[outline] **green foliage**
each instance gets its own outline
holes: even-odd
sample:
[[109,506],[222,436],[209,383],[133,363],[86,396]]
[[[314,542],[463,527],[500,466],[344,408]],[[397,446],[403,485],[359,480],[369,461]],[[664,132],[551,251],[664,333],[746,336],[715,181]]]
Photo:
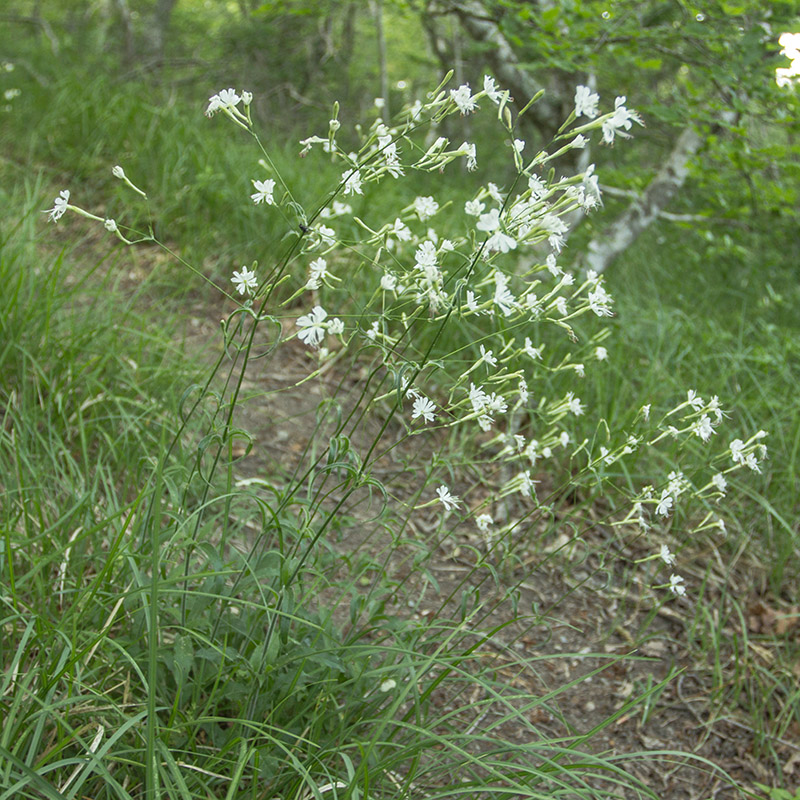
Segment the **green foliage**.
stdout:
[[[0,797],[138,797],[148,788],[152,797],[318,797],[339,792],[374,797],[410,793],[422,776],[429,798],[490,790],[502,796],[593,796],[606,779],[651,797],[624,769],[624,760],[585,754],[592,730],[549,742],[532,720],[536,711],[559,716],[559,699],[589,674],[536,694],[507,683],[501,670],[535,671],[539,653],[507,648],[501,668],[495,646],[508,627],[491,617],[495,595],[522,609],[515,619],[525,629],[548,624],[543,611],[524,608],[513,586],[521,555],[477,552],[479,565],[417,620],[407,611],[411,592],[388,574],[386,553],[402,552],[412,576],[424,576],[420,598],[437,585],[427,560],[452,534],[445,529],[419,541],[364,488],[357,448],[340,429],[320,469],[285,487],[293,473],[275,458],[252,485],[236,486],[234,446],[246,437],[232,421],[238,375],[227,362],[213,384],[182,348],[175,296],[195,287],[152,246],[144,249],[145,279],[128,282],[126,256],[108,252],[80,222],[68,230],[81,236],[81,247],[54,255],[42,239],[40,210],[68,183],[92,211],[143,229],[155,218],[157,236],[219,283],[242,262],[273,266],[294,240],[245,202],[260,168],[224,120],[201,120],[212,74],[220,83],[265,90],[255,112],[273,131],[325,126],[341,73],[349,76],[350,109],[369,109],[377,87],[366,14],[354,21],[355,57],[337,52],[317,70],[320,22],[330,22],[333,37],[345,34],[347,3],[240,3],[247,16],[220,4],[179,3],[167,49],[175,72],[127,72],[119,66],[123,37],[116,19],[96,28],[99,17],[82,4],[42,3],[41,12],[57,28],[59,58],[43,55],[41,34],[2,41],[22,92],[2,125],[4,216],[0,224],[0,452],[2,609],[0,705]],[[554,13],[505,2],[504,29],[535,65],[568,72],[568,84],[591,66],[603,85],[634,93],[644,71],[655,140],[637,152],[608,151],[602,158],[618,168],[614,182],[641,188],[655,167],[668,126],[690,119],[716,123],[711,90],[722,63],[728,88],[742,69],[753,76],[741,125],[713,132],[680,209],[709,222],[661,223],[608,274],[619,317],[607,345],[613,369],[581,395],[613,429],[631,429],[642,404],[675,402],[689,385],[703,395],[737,396],[733,430],[770,429],[770,454],[761,491],[743,484],[725,555],[752,549],[766,564],[774,593],[791,601],[796,575],[800,425],[794,386],[799,363],[795,259],[788,257],[797,202],[795,116],[780,105],[787,97],[757,83],[775,66],[758,26],[760,11],[720,2],[701,24],[687,5],[619,4],[607,25],[596,4],[564,3]],[[797,693],[788,678],[742,656],[733,679],[719,664],[730,646],[723,628],[743,614],[734,610],[720,618],[699,611],[693,632],[699,662],[710,653],[719,712],[738,703],[752,711],[764,749],[796,720]],[[428,84],[430,61],[419,46],[421,28],[400,4],[386,4],[393,45],[392,76]],[[321,159],[309,171],[293,146],[269,149],[279,172],[321,207],[340,174]],[[465,367],[476,355],[479,329],[465,321],[440,338],[419,336],[413,354],[462,352]],[[402,192],[381,186],[354,205],[368,224],[409,202]],[[646,720],[665,685],[649,680],[603,727],[640,708]],[[109,170],[117,162],[148,191],[150,205],[133,206]],[[581,474],[559,500],[572,509],[590,507],[593,477]],[[646,454],[613,477],[623,487],[664,467]],[[349,275],[354,315],[364,307],[370,286],[356,257]],[[352,397],[336,396],[318,430],[338,430]],[[227,356],[246,352],[246,327],[230,326]],[[554,395],[570,384],[564,371],[547,377],[536,391]],[[515,537],[548,554],[550,528]],[[394,466],[416,476],[421,467],[417,455],[398,455]],[[593,440],[604,432],[576,420],[572,438]],[[461,195],[463,175],[453,174],[441,201]],[[521,744],[498,737],[507,726],[521,734]],[[346,504],[326,506],[336,490],[348,496]],[[361,374],[355,360],[340,385]],[[786,698],[785,710],[776,714],[772,696]],[[129,3],[146,18],[152,4]],[[354,528],[364,540],[344,546]],[[178,60],[200,58],[199,70]]]

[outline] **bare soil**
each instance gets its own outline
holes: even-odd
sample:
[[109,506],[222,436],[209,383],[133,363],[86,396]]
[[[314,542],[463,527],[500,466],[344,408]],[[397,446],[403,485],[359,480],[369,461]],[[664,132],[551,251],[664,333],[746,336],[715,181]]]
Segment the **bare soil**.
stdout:
[[[341,530],[329,544],[345,553],[361,547],[377,560],[384,559],[389,578],[403,587],[387,614],[424,618],[447,612],[466,582],[485,581],[483,599],[496,600],[481,627],[504,626],[483,648],[511,687],[540,696],[568,687],[530,712],[530,720],[545,738],[572,736],[600,728],[585,745],[586,751],[616,755],[645,754],[624,762],[625,768],[665,800],[740,797],[734,783],[765,796],[755,785],[800,787],[800,733],[797,690],[788,697],[777,688],[800,680],[798,609],[769,594],[763,569],[743,555],[733,567],[722,565],[714,551],[697,546],[694,574],[686,573],[687,595],[654,608],[650,593],[633,578],[632,563],[644,553],[612,536],[599,521],[583,535],[589,547],[578,552],[560,540],[517,550],[517,558],[496,570],[503,580],[492,580],[486,568],[476,566],[476,554],[487,545],[474,528],[440,537],[437,510],[416,511],[407,533],[430,550],[426,564],[439,588],[412,566],[416,549],[393,544],[388,536],[355,524]],[[344,397],[339,413],[348,415],[370,371],[339,361],[317,379],[298,385],[315,367],[307,349],[294,339],[247,367],[236,423],[252,435],[252,449],[236,465],[236,477],[242,481],[293,474],[303,453],[313,452],[318,406],[326,396]],[[389,484],[398,502],[413,497],[430,454],[445,441],[434,433],[431,437],[411,437],[376,461],[373,470]],[[218,353],[220,345],[218,321],[199,304],[190,321],[186,343],[191,353]],[[372,413],[350,425],[354,449],[364,448],[385,420]],[[484,704],[471,718],[465,711],[464,726],[488,725],[500,718],[501,710]],[[455,475],[450,489],[478,496],[483,489],[467,475]],[[538,608],[539,615],[515,615],[506,596],[510,586],[518,587],[519,609]],[[530,732],[504,724],[495,733],[513,742]],[[704,617],[716,622],[721,643],[717,655],[707,639],[711,630]],[[764,687],[770,670],[782,672],[772,695]],[[403,426],[391,421],[384,439],[402,438]],[[655,687],[645,702],[629,708],[630,700]],[[535,667],[520,668],[520,656],[536,656]],[[597,788],[599,797],[617,794],[611,784]],[[270,342],[262,337],[255,352],[268,353]],[[731,614],[733,597],[745,615]],[[365,510],[354,508],[350,514],[357,520]],[[793,717],[794,721],[781,727],[776,721]],[[549,476],[537,475],[546,487]]]

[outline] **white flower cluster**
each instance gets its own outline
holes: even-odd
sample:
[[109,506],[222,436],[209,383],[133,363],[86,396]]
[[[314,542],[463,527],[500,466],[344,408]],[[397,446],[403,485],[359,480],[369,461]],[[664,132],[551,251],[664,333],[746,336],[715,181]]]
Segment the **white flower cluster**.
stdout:
[[[561,341],[578,341],[571,322],[584,315],[603,319],[613,316],[613,300],[598,273],[575,274],[561,263],[573,212],[588,213],[602,203],[598,178],[593,163],[580,174],[556,179],[549,163],[566,151],[587,146],[594,131],[609,145],[643,120],[617,96],[613,111],[601,115],[599,95],[586,86],[576,87],[574,111],[555,139],[566,143],[554,152],[536,151],[516,136],[507,92],[485,75],[482,91],[474,94],[468,83],[446,91],[443,83],[425,102],[417,100],[403,110],[394,126],[378,118],[363,132],[358,152],[346,152],[338,146],[338,103],[324,135],[302,139],[304,157],[317,145],[339,166],[340,182],[326,207],[312,214],[303,210],[279,175],[252,181],[251,202],[290,221],[295,243],[289,263],[300,265],[304,277],[284,305],[311,292],[303,307],[311,310],[292,320],[291,331],[320,361],[349,346],[368,348],[400,390],[374,399],[410,400],[402,410],[409,435],[418,435],[429,425],[470,427],[492,460],[507,461],[511,469],[496,489],[495,499],[518,494],[521,503],[540,508],[532,471],[538,463],[572,447],[571,458],[583,453],[587,472],[602,477],[603,470],[662,440],[703,448],[713,441],[724,416],[718,397],[706,401],[690,390],[685,400],[652,424],[650,403],[639,412],[637,433],[609,431],[605,444],[574,441],[568,429],[591,411],[575,390],[559,391],[557,397],[541,397],[535,378],[545,372],[560,372],[579,381],[609,360],[604,333],[563,355],[543,343],[545,328],[557,333]],[[478,111],[482,99],[496,106],[497,119],[505,130],[510,167],[517,175],[510,190],[488,180],[475,180],[469,196],[456,203],[436,191],[411,198],[387,218],[373,219],[368,199],[371,187],[386,179],[398,181],[411,172],[439,173],[457,161],[471,174],[479,170],[477,147],[466,140],[455,146],[444,136],[423,143],[417,129],[425,123]],[[727,472],[744,467],[759,472],[766,452],[762,431],[747,440],[735,439],[728,448],[732,465],[714,471],[705,486],[695,487],[685,474],[697,475],[697,469],[673,469],[659,485],[646,487],[633,499],[631,512],[616,524],[635,522],[647,533],[649,512],[665,523],[689,495],[717,501],[728,491]],[[251,94],[226,88],[209,98],[206,116],[221,113],[252,134]],[[427,327],[434,343],[452,316],[468,323],[472,340],[444,357],[416,344]],[[270,285],[260,287],[256,264],[233,272],[232,284],[249,306],[256,294],[269,297]],[[98,221],[126,242],[114,220],[96,217],[70,204],[70,194],[65,189],[47,212],[55,223],[69,210]],[[351,265],[357,252],[361,287],[357,313],[352,312],[351,284],[334,273]],[[443,484],[427,505],[439,503],[448,515],[466,505]],[[489,499],[472,510],[479,530],[489,538],[495,537]],[[724,521],[711,512],[696,528],[724,530]],[[676,559],[666,544],[650,558],[671,567]],[[673,573],[664,587],[676,595],[685,594],[684,580]],[[113,173],[141,195],[119,166]],[[356,228],[359,238],[345,242],[343,231]],[[325,308],[336,308],[349,323],[329,315]],[[419,387],[430,375],[433,379],[426,396]],[[363,207],[358,218],[346,198]],[[268,157],[258,163],[274,171]]]

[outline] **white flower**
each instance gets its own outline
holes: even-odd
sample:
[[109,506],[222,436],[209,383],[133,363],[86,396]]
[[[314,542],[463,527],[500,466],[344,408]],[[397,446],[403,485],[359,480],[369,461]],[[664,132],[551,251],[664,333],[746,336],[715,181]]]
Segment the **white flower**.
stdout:
[[271,206],[274,202],[273,194],[276,183],[272,178],[264,181],[251,180],[256,192],[251,194],[251,198],[255,204],[264,203]]
[[473,143],[463,142],[459,149],[460,154],[466,157],[466,165],[468,171],[473,171],[477,168],[476,151],[476,145]]
[[575,149],[584,149],[587,145],[589,140],[585,137],[580,134],[575,137],[571,143],[571,146]]
[[703,414],[700,419],[696,421],[692,426],[692,432],[704,441],[708,441],[715,432],[712,426],[710,418],[705,414]]
[[253,96],[251,92],[247,91],[242,91],[242,96],[241,98],[244,106],[249,106],[252,102]]
[[480,413],[484,410],[489,397],[481,387],[476,387],[473,383],[470,383],[469,397],[474,413]]
[[241,101],[241,97],[231,88],[223,90],[209,98],[209,103],[205,112],[206,116],[211,117],[217,110],[232,110]]
[[241,272],[235,271],[231,280],[238,291],[240,295],[249,294],[255,291],[258,285],[257,279],[254,272],[249,270],[246,266],[242,266]]
[[410,241],[412,237],[412,233],[408,226],[404,224],[400,218],[396,218],[393,224],[388,231],[388,235],[393,236],[399,241]]
[[517,477],[519,484],[519,492],[522,494],[535,499],[535,485],[537,482],[532,479],[530,475],[530,471],[522,471]]
[[670,577],[670,583],[669,588],[671,592],[677,596],[684,596],[686,591],[684,584],[684,579],[680,576],[673,574]]
[[115,220],[109,218],[104,221],[104,225],[105,229],[112,233],[116,233],[118,229],[117,224]]
[[325,219],[332,218],[352,213],[352,207],[348,204],[338,200],[334,200],[331,207],[326,207],[321,210],[320,217]]
[[486,248],[487,252],[497,252],[506,253],[512,250],[516,249],[517,243],[514,238],[500,231],[496,231],[486,242]]
[[496,184],[492,182],[487,182],[487,190],[490,196],[493,200],[499,204],[502,204],[504,201],[502,194]]
[[513,147],[515,151],[519,154],[521,154],[525,147],[526,141],[519,139],[515,139],[513,142]]
[[124,180],[125,176],[125,173],[122,167],[117,165],[112,168],[112,175],[117,178]]
[[493,355],[493,351],[485,349],[484,345],[480,345],[481,359],[485,363],[490,366],[497,366],[497,358]]
[[440,502],[444,505],[446,510],[450,511],[458,507],[460,501],[458,497],[451,494],[449,488],[442,484],[436,491]]
[[516,302],[514,297],[507,285],[508,283],[508,277],[500,271],[495,271],[494,278],[496,287],[493,299],[494,304],[497,305],[505,316],[510,316],[513,312]]
[[439,208],[439,204],[430,196],[418,197],[414,200],[414,207],[420,221],[424,221],[436,214]]
[[70,196],[70,190],[62,190],[57,198],[55,199],[53,208],[44,212],[49,214],[48,220],[50,221],[57,222],[64,214],[66,212]]
[[572,366],[579,377],[584,378],[585,376],[585,365],[581,363],[578,363]]
[[568,227],[560,217],[554,214],[548,213],[541,218],[540,223],[543,228],[549,232],[548,242],[552,248],[559,252],[565,243],[564,234],[568,231]]
[[612,144],[616,134],[630,139],[630,135],[626,133],[632,126],[632,121],[643,126],[643,122],[637,113],[625,107],[626,97],[622,96],[615,99],[615,110],[611,116],[602,122],[603,139],[607,144]]
[[668,516],[671,509],[674,503],[674,499],[668,487],[662,491],[660,500],[656,508],[656,514],[663,516]]
[[566,448],[569,443],[570,438],[568,433],[564,431],[560,434],[559,439],[561,446]]
[[482,214],[476,224],[477,229],[484,232],[491,232],[497,230],[500,224],[499,220],[500,212],[498,209],[493,209],[486,214]]
[[687,401],[694,409],[698,411],[704,409],[705,403],[701,397],[697,395],[695,391],[691,389],[687,391]]
[[462,115],[470,113],[476,109],[477,105],[475,100],[471,93],[469,84],[463,84],[456,89],[450,90],[450,96],[460,111]]
[[[382,693],[386,693],[397,687],[396,680],[389,678],[382,681],[379,687],[379,689]],[[342,784],[342,788],[344,788],[345,784]]]
[[760,474],[761,470],[756,456],[754,453],[749,453],[744,460],[745,465],[752,470]]
[[427,422],[432,422],[435,420],[435,416],[434,412],[436,407],[432,401],[423,396],[418,396],[414,402],[412,412],[412,419],[415,419],[421,416]]
[[491,525],[493,525],[493,519],[491,515],[487,513],[484,513],[477,516],[475,520],[478,530],[483,533],[487,533]]
[[479,216],[483,211],[485,207],[485,204],[477,200],[469,200],[465,204],[464,210],[466,214],[473,216]]
[[660,557],[664,562],[665,564],[669,566],[674,564],[676,560],[674,555],[670,551],[669,547],[663,543],[660,547]]
[[497,86],[494,79],[486,74],[483,81],[483,90],[492,102],[499,105],[502,98],[502,93]]
[[344,325],[343,321],[339,318],[333,318],[328,324],[328,332],[333,335],[341,335],[344,331]]
[[466,294],[466,305],[468,309],[472,312],[477,312],[479,307],[473,291],[469,289]]
[[721,421],[723,417],[723,413],[718,396],[714,394],[708,403],[707,409],[716,415],[717,423]]
[[607,359],[608,355],[606,348],[601,346],[597,346],[595,350],[595,356],[598,361],[603,361]]
[[326,311],[320,306],[315,306],[308,315],[304,315],[297,320],[296,325],[301,329],[298,333],[298,338],[307,345],[313,347],[317,347],[324,337],[325,331],[324,321],[328,316]]
[[495,393],[490,394],[492,395],[488,395],[486,403],[489,410],[499,413],[504,413],[507,409],[507,404],[502,396]]
[[541,199],[547,193],[547,186],[538,176],[533,175],[528,178],[528,187],[531,192],[532,199],[537,200]]
[[360,195],[363,194],[362,185],[362,181],[360,173],[358,169],[353,169],[343,173],[342,178],[344,182],[344,187],[343,191],[344,195],[356,194]]
[[578,117],[584,115],[591,119],[597,118],[598,112],[599,95],[591,91],[589,87],[579,84],[576,88],[575,99],[575,116]]
[[736,463],[744,463],[745,459],[743,452],[744,446],[744,442],[740,439],[734,439],[729,446],[732,460]]
[[607,293],[602,284],[597,284],[595,288],[588,293],[589,307],[597,316],[612,316],[613,313],[610,307],[612,300],[611,296]]
[[718,473],[712,476],[711,480],[716,489],[722,493],[725,494],[727,486],[727,481],[722,473]]
[[567,399],[568,405],[570,412],[577,416],[584,414],[584,408],[580,399],[579,398],[575,398],[572,392],[567,392]]
[[644,420],[648,422],[650,416],[651,404],[647,404],[642,407],[641,412]]
[[435,267],[437,263],[437,257],[436,248],[433,242],[429,241],[424,241],[416,251],[415,256],[416,266],[424,271],[426,268]]
[[535,360],[542,360],[542,352],[544,348],[544,344],[537,348],[534,348],[530,338],[526,337],[524,345],[524,349],[527,355],[531,358]]
[[545,264],[549,272],[555,277],[557,277],[563,274],[563,269],[557,265],[555,255],[551,253],[546,258]]
[[320,285],[328,275],[327,268],[327,262],[322,258],[318,258],[309,264],[309,278],[306,284],[306,289],[313,290],[319,289]]
[[397,278],[393,275],[389,273],[384,273],[383,277],[382,275],[380,286],[383,291],[392,291],[396,288],[397,284]]
[[327,246],[333,245],[335,242],[336,233],[333,229],[324,225],[319,225],[316,230],[316,231],[320,238],[321,242]]
[[689,482],[681,471],[671,471],[668,476],[668,482],[667,491],[676,499],[687,489],[691,487]]

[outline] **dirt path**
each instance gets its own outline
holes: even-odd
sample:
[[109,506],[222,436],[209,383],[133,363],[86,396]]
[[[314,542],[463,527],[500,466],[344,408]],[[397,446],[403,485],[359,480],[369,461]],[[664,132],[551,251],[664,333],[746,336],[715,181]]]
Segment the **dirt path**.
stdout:
[[[511,688],[548,699],[528,713],[541,738],[572,736],[599,728],[586,745],[587,751],[622,756],[635,753],[651,754],[627,760],[624,767],[664,800],[739,797],[720,769],[741,785],[800,785],[800,728],[795,720],[779,740],[764,734],[769,720],[752,718],[745,703],[733,704],[725,681],[747,683],[736,671],[772,669],[779,640],[769,640],[768,604],[743,565],[729,576],[728,590],[711,563],[707,572],[699,552],[699,573],[687,577],[688,597],[701,597],[713,616],[731,591],[753,612],[743,630],[727,632],[734,644],[721,647],[717,664],[699,639],[708,634],[691,600],[679,598],[654,611],[643,588],[622,575],[641,554],[612,544],[600,525],[586,537],[598,548],[579,560],[568,546],[523,549],[509,568],[499,567],[500,584],[476,560],[475,553],[487,547],[484,538],[473,529],[459,529],[443,540],[436,538],[436,514],[419,512],[409,530],[418,547],[396,546],[383,535],[365,534],[366,528],[355,524],[338,532],[332,546],[350,554],[359,547],[386,564],[388,578],[402,587],[387,613],[403,617],[428,618],[450,613],[466,582],[483,583],[484,599],[492,610],[481,621],[481,628],[503,627],[482,649]],[[272,356],[253,361],[244,380],[237,424],[253,436],[252,451],[235,466],[238,481],[293,474],[303,453],[313,452],[317,407],[326,395],[337,393],[346,416],[369,373],[341,362],[328,370],[320,379],[296,386],[314,367],[306,349],[295,340],[280,346]],[[438,443],[414,437],[375,464],[398,500],[412,497],[419,479],[416,474]],[[194,317],[186,343],[193,352],[218,353],[220,337],[217,325],[206,315]],[[531,733],[504,723],[495,728],[504,710],[481,703],[480,712],[464,718],[464,726],[492,726],[498,736],[514,741]],[[351,426],[355,449],[375,434],[382,419],[371,414],[370,421]],[[426,565],[439,587],[410,565],[421,546],[430,550]],[[538,608],[538,616],[515,614],[507,595],[510,586],[518,589],[518,609]],[[651,691],[645,703],[628,709],[629,700]],[[769,714],[788,713],[777,695]],[[610,572],[599,553],[614,551]],[[393,423],[386,436],[401,437],[403,428]],[[536,660],[524,667],[520,656]],[[610,784],[603,795],[615,795]],[[737,640],[743,652],[733,652]]]

